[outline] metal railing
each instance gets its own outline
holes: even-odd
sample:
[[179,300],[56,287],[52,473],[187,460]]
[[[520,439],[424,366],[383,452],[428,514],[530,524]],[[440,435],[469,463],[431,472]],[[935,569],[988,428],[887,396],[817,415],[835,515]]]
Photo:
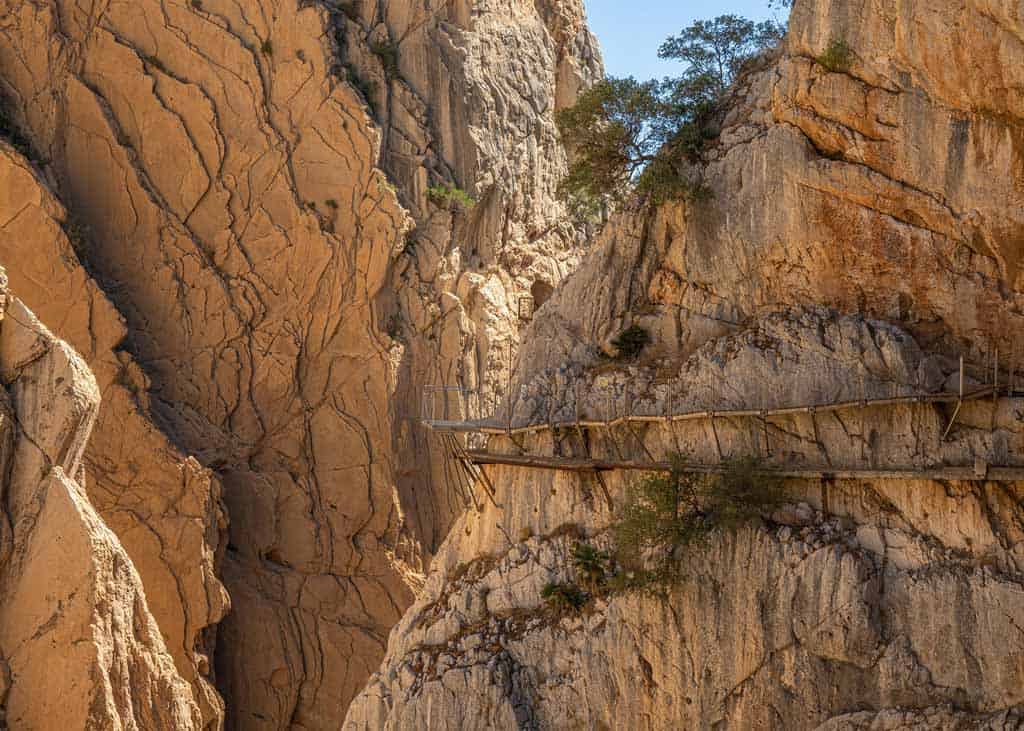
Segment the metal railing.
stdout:
[[452,425],[470,423],[480,418],[480,395],[477,390],[454,386],[426,385],[421,396],[420,415],[421,421],[437,431],[444,431],[446,425]]

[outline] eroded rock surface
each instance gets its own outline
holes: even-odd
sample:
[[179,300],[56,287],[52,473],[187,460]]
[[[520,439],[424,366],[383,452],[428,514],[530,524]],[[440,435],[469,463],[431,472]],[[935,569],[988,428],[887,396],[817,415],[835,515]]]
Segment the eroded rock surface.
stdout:
[[82,459],[101,404],[100,388],[83,360],[65,343],[55,338],[20,300],[8,295],[6,277],[0,268],[0,504],[0,664],[0,727],[16,729],[93,728],[128,729],[206,729],[208,722],[189,683],[179,674],[148,606],[140,578],[121,543],[100,518],[75,475],[83,476]]
[[[404,349],[394,398],[395,450],[407,466],[396,475],[401,501],[417,507],[408,511],[413,536],[427,557],[437,547],[464,504],[447,488],[443,468],[421,430],[413,427],[424,401],[424,385],[467,388],[473,395],[448,399],[449,409],[477,415],[490,412],[507,397],[509,370],[526,321],[519,316],[533,309],[535,292],[547,292],[577,266],[585,244],[554,195],[567,163],[554,123],[554,111],[573,102],[580,88],[598,78],[602,68],[594,39],[586,28],[582,2],[478,1],[449,3],[432,0],[425,3],[371,2],[355,3],[356,13],[336,11],[331,20],[337,30],[340,70],[367,88],[384,137],[381,163],[417,222],[392,270],[387,307],[389,328]],[[431,194],[439,188],[460,188],[477,201],[468,209]],[[434,408],[446,405],[436,396]]]
[[[229,725],[242,728],[332,728],[384,652],[385,636],[422,582],[423,568],[462,506],[438,478],[441,470],[412,424],[426,382],[466,386],[491,405],[506,394],[510,349],[518,341],[518,297],[555,284],[578,262],[582,244],[552,195],[565,165],[552,118],[600,68],[579,2],[334,3],[104,2],[86,8],[63,0],[35,3],[13,0],[0,10],[0,77],[6,116],[23,132],[33,164],[0,160],[17,184],[0,217],[0,254],[33,305],[90,360],[105,396],[104,422],[85,459],[90,496],[133,559],[179,670],[192,683],[206,723],[219,724],[223,706],[207,680],[214,677],[227,702]],[[428,199],[429,186],[462,187],[479,202],[464,213]],[[215,674],[209,663],[216,625],[228,606],[215,574],[221,553],[232,610],[218,630]],[[222,489],[231,527],[226,541],[220,505]]]
[[[1014,4],[796,1],[786,44],[750,67],[737,88],[706,170],[713,199],[621,215],[606,228],[595,250],[554,294],[522,337],[509,419],[521,424],[708,410],[760,409],[956,391],[962,354],[968,389],[991,383],[996,349],[1001,383],[1024,364],[1024,282],[1019,265],[1024,204],[1020,132],[1024,127],[1024,17]],[[578,615],[554,611],[539,596],[547,583],[575,580],[570,550],[578,539],[606,546],[611,511],[632,478],[620,472],[583,476],[500,466],[488,469],[496,501],[456,522],[420,598],[391,635],[387,659],[347,716],[348,728],[466,727],[943,729],[1019,727],[1024,685],[1022,484],[888,479],[789,481],[792,504],[753,527],[722,535],[681,557],[685,578],[663,598],[628,592],[596,600]],[[589,430],[554,429],[512,441],[495,436],[490,449],[575,457],[658,459],[682,450],[703,463],[750,453],[786,465],[827,470],[920,470],[948,465],[1024,465],[1024,408],[1021,398],[965,404],[948,435],[952,406],[911,404],[758,419],[734,418]],[[653,339],[637,360],[619,359],[611,340],[631,324],[645,328]],[[831,73],[815,60],[836,37],[845,39],[854,51],[849,68]]]
[[227,531],[218,481],[195,461],[182,454],[152,421],[147,377],[122,345],[126,332],[123,320],[83,267],[65,230],[81,235],[32,165],[0,140],[0,262],[6,263],[11,284],[38,317],[53,324],[87,362],[104,400],[82,461],[84,471],[79,483],[104,521],[118,536],[138,572],[145,578],[151,611],[181,674],[190,681],[206,722],[216,729],[223,721],[223,702],[212,685],[211,666],[215,625],[229,609],[227,594],[217,576]]

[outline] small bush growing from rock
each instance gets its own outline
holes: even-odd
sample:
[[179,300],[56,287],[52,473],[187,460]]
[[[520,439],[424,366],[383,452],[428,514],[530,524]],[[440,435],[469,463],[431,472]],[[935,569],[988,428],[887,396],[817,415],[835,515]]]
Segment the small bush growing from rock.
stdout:
[[597,594],[605,584],[610,566],[611,557],[609,553],[598,549],[588,543],[578,542],[573,546],[573,564],[582,583],[591,594]]
[[386,78],[390,79],[398,77],[399,67],[398,44],[389,40],[390,41],[380,42],[375,41],[371,42],[369,47],[371,52],[379,58],[382,64],[384,72]]
[[273,45],[271,39],[267,39],[262,42],[261,47],[261,52],[265,55],[269,57],[273,56]]
[[618,350],[618,357],[625,359],[629,359],[637,357],[644,347],[651,342],[651,338],[648,332],[644,328],[634,325],[622,331],[610,342]]
[[401,313],[393,313],[388,318],[386,324],[386,333],[393,339],[398,339],[402,333],[404,321]]
[[847,70],[851,64],[853,59],[853,53],[851,48],[844,38],[832,38],[825,51],[820,55],[816,59],[819,64],[831,72],[842,72]]
[[672,472],[652,474],[632,485],[612,527],[616,550],[616,559],[622,569],[612,582],[612,587],[622,589],[637,588],[651,582],[665,582],[674,578],[676,571],[675,550],[679,547],[701,541],[716,529],[728,530],[771,511],[783,501],[780,480],[758,473],[759,462],[752,457],[724,461],[722,473],[710,475],[685,471],[682,456],[675,455]]
[[475,199],[463,190],[457,187],[446,185],[431,186],[427,190],[427,196],[430,201],[436,205],[443,208],[454,208],[464,210],[470,209],[474,207],[476,203]]
[[575,584],[567,583],[549,583],[542,590],[541,595],[548,607],[560,613],[577,612],[586,605],[588,598]]
[[343,67],[338,67],[340,75],[354,88],[359,92],[370,109],[371,113],[376,114],[376,107],[374,99],[377,89],[377,85],[375,81],[363,79],[352,65],[348,65]]

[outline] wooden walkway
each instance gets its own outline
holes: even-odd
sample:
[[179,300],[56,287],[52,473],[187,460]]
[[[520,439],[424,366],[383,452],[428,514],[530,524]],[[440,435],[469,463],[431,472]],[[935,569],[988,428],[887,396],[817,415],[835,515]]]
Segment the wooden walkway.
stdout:
[[[1024,467],[996,467],[979,464],[973,467],[940,467],[929,469],[859,469],[792,467],[767,467],[754,471],[761,474],[794,479],[877,479],[976,480],[1011,481],[1024,480]],[[475,465],[504,465],[538,469],[575,472],[597,472],[617,470],[652,471],[668,472],[674,469],[673,463],[665,461],[641,461],[559,457],[555,456],[502,454],[481,450],[467,450],[464,455]],[[712,474],[725,472],[725,466],[693,463],[675,467],[683,472]]]
[[692,411],[668,415],[627,415],[605,420],[585,419],[565,420],[516,426],[504,425],[493,419],[463,421],[451,420],[422,420],[423,424],[432,431],[452,433],[473,433],[487,435],[522,435],[571,428],[608,428],[624,424],[669,423],[706,419],[725,418],[768,418],[772,417],[833,412],[871,407],[934,403],[960,403],[992,397],[994,401],[998,396],[996,387],[986,386],[963,394],[953,393],[942,393],[868,399],[767,409],[715,410]]
[[[611,428],[623,425],[660,423],[665,424],[704,419],[759,418],[767,428],[767,420],[772,417],[825,413],[884,406],[949,403],[956,405],[943,438],[950,432],[965,402],[991,398],[993,406],[997,405],[1001,392],[1009,398],[1024,394],[1010,389],[1004,390],[992,385],[965,392],[961,381],[961,392],[899,396],[768,409],[702,410],[660,416],[636,414],[603,420],[577,419],[516,426],[502,425],[494,420],[462,421],[422,420],[429,429],[439,434],[445,446],[446,459],[463,465],[463,490],[472,493],[472,483],[482,479],[493,501],[494,489],[481,467],[488,465],[502,465],[535,469],[590,473],[618,470],[651,471],[671,471],[674,465],[666,461],[657,461],[648,453],[649,460],[609,459],[522,454],[505,454],[484,450],[465,450],[454,436],[459,433],[513,436],[565,429]],[[1024,466],[992,466],[980,461],[972,466],[944,466],[908,469],[876,468],[821,468],[805,466],[764,466],[758,473],[789,479],[933,480],[968,481],[975,480],[1024,481]],[[690,463],[677,468],[687,472],[712,474],[724,471],[724,465]]]

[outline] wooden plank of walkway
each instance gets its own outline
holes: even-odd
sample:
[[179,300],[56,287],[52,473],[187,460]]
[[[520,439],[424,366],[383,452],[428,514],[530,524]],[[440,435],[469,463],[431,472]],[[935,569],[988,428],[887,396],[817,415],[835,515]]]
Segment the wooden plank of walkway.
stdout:
[[986,398],[996,394],[993,386],[985,386],[961,396],[955,393],[943,393],[869,399],[758,410],[751,409],[715,411],[706,410],[667,415],[633,415],[604,420],[565,421],[524,425],[509,428],[492,419],[476,421],[456,421],[424,420],[424,424],[434,431],[445,432],[476,433],[490,435],[515,435],[536,433],[561,428],[581,427],[586,428],[606,428],[628,423],[662,423],[703,419],[783,416],[840,411],[859,408],[925,403],[955,403]]
[[[1013,481],[1024,480],[1024,467],[989,467],[983,475],[976,472],[974,467],[945,467],[921,470],[871,469],[823,469],[782,467],[757,470],[762,474],[795,479],[893,479],[970,480]],[[494,453],[481,450],[470,450],[465,453],[472,463],[480,465],[500,465],[573,472],[595,472],[617,470],[654,471],[670,471],[674,466],[669,462],[659,462],[571,458],[537,455],[511,455]],[[688,464],[682,468],[684,472],[703,473],[722,473],[725,468],[721,465]]]

